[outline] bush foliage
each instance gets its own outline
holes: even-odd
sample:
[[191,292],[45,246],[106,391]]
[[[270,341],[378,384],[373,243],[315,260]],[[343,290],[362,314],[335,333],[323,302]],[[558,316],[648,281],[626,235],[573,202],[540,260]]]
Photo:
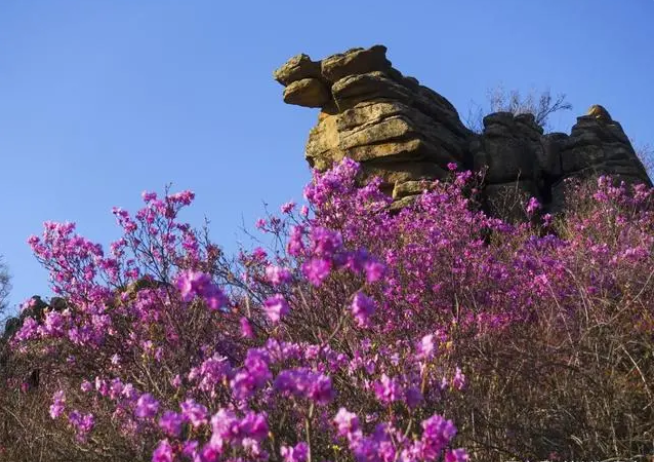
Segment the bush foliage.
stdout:
[[270,248],[244,251],[230,261],[204,231],[181,222],[178,214],[194,200],[191,192],[143,195],[145,206],[134,214],[113,210],[124,236],[106,249],[76,234],[74,224],[46,223],[43,235],[29,240],[39,261],[50,271],[53,289],[66,303],[44,309],[41,316],[27,316],[2,353],[3,392],[0,396],[0,455],[7,460],[94,461],[283,461],[287,462],[412,461],[623,459],[653,454],[653,234],[652,189],[613,185],[608,178],[580,187],[567,217],[540,216],[536,200],[526,203],[526,223],[513,225],[487,216],[475,207],[476,179],[469,173],[455,173],[401,212],[393,212],[377,181],[358,188],[358,164],[345,160],[328,173],[317,173],[304,191],[308,206],[284,205],[279,213],[258,221],[257,227],[272,238]]

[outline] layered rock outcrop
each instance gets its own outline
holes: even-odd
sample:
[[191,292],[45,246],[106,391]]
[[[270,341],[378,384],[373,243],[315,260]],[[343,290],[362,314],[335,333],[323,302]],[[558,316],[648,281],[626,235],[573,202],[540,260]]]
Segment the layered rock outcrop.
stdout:
[[455,163],[462,169],[486,170],[484,196],[489,210],[500,216],[513,219],[524,215],[521,201],[511,198],[533,196],[541,200],[548,212],[559,212],[566,206],[566,179],[610,174],[631,183],[642,182],[650,184],[650,180],[619,123],[597,111],[578,118],[570,134],[554,133],[545,135],[531,114],[494,113],[484,117],[484,131],[479,135],[465,127],[453,105],[444,97],[395,69],[386,57],[386,47],[378,45],[367,49],[357,48],[316,61],[303,54],[294,57],[273,73],[275,79],[284,86],[284,101],[289,104],[320,109],[317,125],[311,130],[304,154],[311,167],[323,170],[347,156],[361,163],[365,179],[374,176],[383,177],[385,190],[401,204],[425,189],[430,181],[447,177],[448,163]]

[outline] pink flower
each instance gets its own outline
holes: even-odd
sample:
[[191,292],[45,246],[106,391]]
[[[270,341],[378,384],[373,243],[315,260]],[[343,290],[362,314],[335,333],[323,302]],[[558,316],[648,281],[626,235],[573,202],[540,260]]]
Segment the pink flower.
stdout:
[[375,313],[375,304],[372,299],[360,292],[357,292],[354,297],[351,306],[351,310],[358,326],[364,328],[369,327],[370,323],[370,317]]
[[148,203],[153,201],[157,199],[157,194],[154,192],[150,192],[144,191],[142,194],[142,198],[144,202]]
[[385,269],[385,265],[382,264],[376,261],[368,261],[365,265],[365,270],[367,282],[371,283],[376,282],[382,279],[384,275]]
[[296,204],[295,202],[291,201],[286,203],[281,206],[281,212],[285,214],[288,214],[295,208]]
[[342,407],[338,411],[333,420],[337,427],[337,432],[339,436],[348,436],[353,433],[359,430],[359,420],[356,414],[352,413],[348,411]]
[[240,324],[242,335],[242,337],[251,339],[254,338],[254,333],[251,325],[249,321],[246,317],[242,317],[240,320]]
[[167,439],[163,439],[165,440],[161,440],[153,453],[152,458],[152,462],[173,462],[175,458],[173,448]]
[[189,302],[197,296],[202,296],[211,309],[216,310],[223,308],[227,303],[227,299],[221,290],[211,282],[211,276],[205,273],[193,271],[189,271],[181,272],[177,279],[176,284],[180,292],[181,297],[184,302]]
[[53,396],[53,402],[50,408],[50,412],[49,412],[51,419],[55,419],[60,416],[63,412],[65,408],[65,396],[64,391],[60,390],[55,392]]
[[434,341],[434,337],[433,333],[428,335],[424,336],[418,346],[418,356],[425,359],[429,359],[433,356],[435,349]]
[[380,381],[374,383],[373,388],[377,399],[384,404],[388,404],[402,399],[402,388],[396,378],[390,378],[384,373],[381,377]]
[[452,383],[453,388],[457,390],[463,390],[466,386],[467,381],[466,380],[466,376],[464,375],[459,367],[457,367],[456,372],[453,378]]
[[276,286],[290,281],[292,276],[290,271],[288,269],[272,265],[268,265],[265,270],[266,276],[269,282]]
[[184,416],[191,424],[195,428],[207,423],[208,411],[206,407],[202,405],[197,403],[192,399],[188,399],[179,405]]
[[284,462],[306,462],[308,457],[308,447],[306,443],[302,442],[293,447],[281,446],[280,450],[280,454],[283,458]]
[[179,414],[172,411],[166,411],[162,416],[159,421],[159,427],[163,430],[165,434],[171,437],[177,437],[180,435],[182,427],[184,420],[183,416]]
[[151,418],[156,414],[159,407],[159,403],[150,393],[146,393],[141,395],[136,404],[135,414],[138,418],[142,419],[146,419]]
[[468,462],[469,458],[468,454],[465,449],[460,448],[458,449],[450,450],[446,451],[445,458],[445,462]]
[[531,197],[525,210],[529,213],[527,214],[531,214],[533,213],[541,208],[541,204],[539,202],[535,197]]
[[302,270],[303,274],[311,284],[317,287],[321,285],[324,280],[329,276],[331,266],[328,260],[321,258],[313,258],[302,265]]
[[270,320],[275,323],[279,322],[281,318],[289,313],[290,309],[288,304],[282,295],[278,294],[271,297],[264,301],[263,308],[264,311]]

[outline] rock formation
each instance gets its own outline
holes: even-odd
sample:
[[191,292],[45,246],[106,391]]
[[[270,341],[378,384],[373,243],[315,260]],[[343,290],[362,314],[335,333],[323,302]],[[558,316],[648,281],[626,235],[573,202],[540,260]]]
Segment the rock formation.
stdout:
[[275,79],[284,86],[284,101],[289,104],[321,109],[317,124],[310,132],[305,153],[309,165],[322,171],[346,156],[361,163],[365,179],[374,176],[383,177],[385,190],[402,206],[420,193],[434,180],[446,177],[448,163],[456,163],[460,169],[486,170],[484,196],[489,211],[504,218],[514,219],[523,215],[521,202],[509,200],[518,191],[538,198],[549,212],[560,212],[565,206],[567,178],[582,179],[609,173],[627,182],[651,182],[621,126],[600,105],[578,119],[570,134],[554,133],[545,135],[531,114],[494,113],[484,117],[484,131],[478,135],[464,126],[454,106],[442,96],[392,67],[384,46],[377,45],[368,49],[356,48],[315,62],[303,54],[294,57],[273,73]]

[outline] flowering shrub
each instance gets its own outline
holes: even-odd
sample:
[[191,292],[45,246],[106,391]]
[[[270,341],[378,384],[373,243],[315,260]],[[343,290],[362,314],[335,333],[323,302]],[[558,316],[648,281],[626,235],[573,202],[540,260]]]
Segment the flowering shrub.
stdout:
[[[560,378],[580,386],[573,368],[585,376],[590,352],[602,353],[608,327],[630,328],[634,340],[652,336],[652,312],[643,308],[652,302],[653,214],[648,208],[653,192],[641,186],[628,190],[601,178],[595,194],[564,222],[545,215],[541,223],[510,225],[472,208],[475,180],[470,173],[460,173],[421,196],[412,207],[393,213],[378,181],[357,188],[358,165],[346,159],[332,170],[315,176],[304,192],[309,206],[283,205],[280,215],[260,220],[256,226],[284,246],[268,250],[244,251],[231,263],[207,236],[178,221],[179,212],[193,201],[193,193],[144,194],[145,206],[134,215],[120,209],[113,210],[125,235],[105,250],[76,234],[74,225],[46,223],[44,235],[28,240],[40,262],[50,271],[54,291],[70,302],[65,311],[47,310],[42,320],[27,318],[10,343],[18,358],[41,372],[40,392],[49,395],[39,427],[68,432],[69,444],[50,444],[51,460],[90,459],[214,462],[226,460],[335,461],[456,461],[512,455],[556,458],[582,454],[596,441],[577,443],[578,434],[554,434],[575,427],[600,439],[622,427],[607,455],[647,449],[648,413],[652,416],[652,371],[643,342],[623,343],[620,355],[594,360],[598,369],[613,376],[592,379],[604,391],[622,392],[630,388],[631,427],[614,414],[612,424],[587,429],[594,409],[608,406],[598,395],[593,403],[578,395],[567,405],[580,414],[568,422],[526,416],[562,400]],[[539,376],[546,390],[529,403],[519,386]],[[612,412],[624,412],[623,396],[610,402]],[[528,218],[540,209],[533,199],[525,206]],[[501,409],[514,409],[515,423]],[[532,421],[544,426],[537,435]]]

